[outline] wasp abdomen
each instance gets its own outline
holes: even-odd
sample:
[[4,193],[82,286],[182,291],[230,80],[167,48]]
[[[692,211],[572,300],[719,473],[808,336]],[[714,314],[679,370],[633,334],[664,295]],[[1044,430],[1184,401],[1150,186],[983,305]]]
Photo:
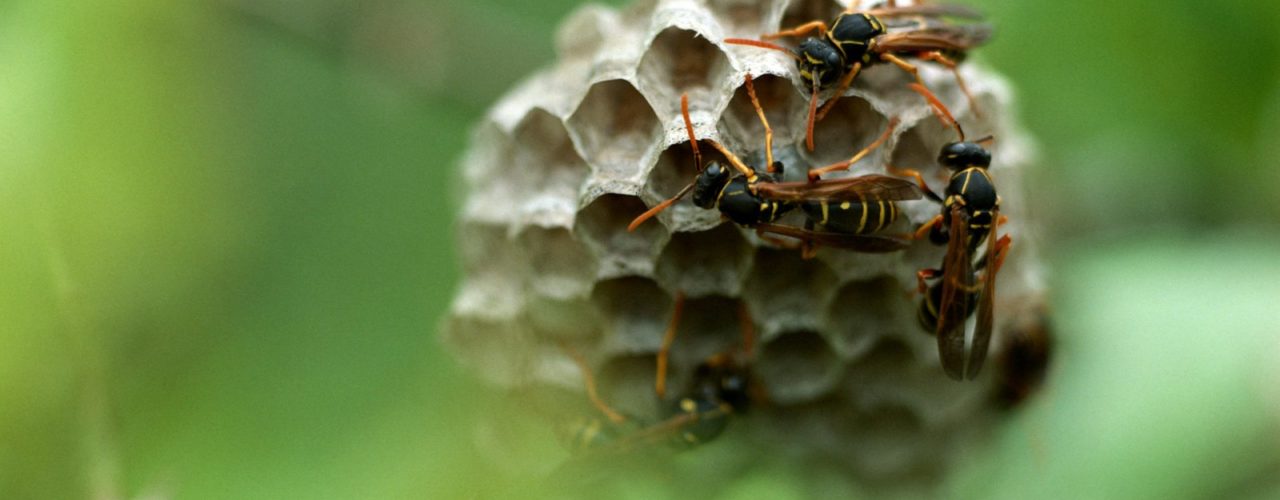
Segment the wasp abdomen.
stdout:
[[890,201],[865,200],[861,201],[808,201],[803,203],[802,208],[812,221],[830,231],[855,234],[869,234],[883,230],[893,223],[899,215],[896,203]]
[[[917,316],[920,324],[926,332],[932,335],[937,330],[942,299],[943,281],[931,285],[920,303]],[[977,307],[977,293],[960,291],[967,295],[967,306],[963,318],[970,317]]]

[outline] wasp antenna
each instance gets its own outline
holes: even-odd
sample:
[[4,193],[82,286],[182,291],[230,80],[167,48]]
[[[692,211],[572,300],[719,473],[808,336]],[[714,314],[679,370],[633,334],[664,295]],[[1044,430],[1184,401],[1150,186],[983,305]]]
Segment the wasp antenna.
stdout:
[[939,100],[935,94],[926,87],[918,83],[913,83],[908,86],[916,92],[923,96],[929,104],[934,113],[944,125],[955,129],[962,143],[965,139],[965,135],[962,128],[946,106]]
[[641,225],[658,214],[677,202],[689,193],[694,188],[694,183],[690,183],[673,197],[658,204],[653,207],[634,219],[628,226],[628,232],[633,232]]
[[681,95],[681,108],[684,124],[689,138],[689,142],[693,152],[697,171],[701,172],[703,168],[701,156],[689,111],[688,94]]
[[793,59],[800,60],[800,57],[791,50],[776,44],[753,39],[733,38],[725,38],[723,41],[728,44],[750,46],[778,51],[786,54]]
[[995,138],[994,135],[988,135],[984,137],[979,139],[972,141],[976,143],[988,145],[994,142]]

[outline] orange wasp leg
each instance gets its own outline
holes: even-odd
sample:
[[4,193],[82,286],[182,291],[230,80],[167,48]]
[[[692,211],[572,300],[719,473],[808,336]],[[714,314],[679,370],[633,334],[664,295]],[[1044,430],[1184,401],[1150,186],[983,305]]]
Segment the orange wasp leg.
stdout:
[[612,408],[599,397],[596,381],[593,373],[584,357],[577,351],[567,344],[561,342],[561,347],[570,357],[578,367],[583,377],[588,397],[592,404],[611,421],[616,424],[624,422],[628,419]]
[[880,137],[853,155],[849,160],[829,165],[809,171],[808,175],[810,181],[818,180],[820,176],[832,172],[846,170],[851,166],[882,145],[888,140],[900,122],[898,118],[894,117]]
[[678,292],[675,298],[672,315],[658,352],[655,383],[655,391],[659,398],[665,398],[670,348],[674,341],[681,320],[686,299],[683,292]]
[[773,132],[758,98],[754,88],[752,75],[748,72],[745,77],[745,86],[754,108],[765,130],[765,147],[767,171],[771,173],[775,173],[775,169],[772,150],[773,138]]
[[856,62],[853,66],[842,78],[835,92],[832,96],[823,106],[816,116],[816,121],[820,121],[833,109],[835,104],[845,93],[851,86],[853,81],[860,72],[862,66],[862,62]]
[[822,21],[812,21],[796,27],[774,33],[766,34],[760,37],[764,40],[771,40],[786,37],[799,37],[804,36],[813,31],[817,30],[820,36],[825,36],[828,30],[827,25]]
[[951,70],[957,83],[969,102],[971,108],[977,117],[981,118],[982,114],[981,110],[958,69],[957,63],[939,52],[935,51],[921,54],[918,57],[923,60],[927,60],[939,63]]

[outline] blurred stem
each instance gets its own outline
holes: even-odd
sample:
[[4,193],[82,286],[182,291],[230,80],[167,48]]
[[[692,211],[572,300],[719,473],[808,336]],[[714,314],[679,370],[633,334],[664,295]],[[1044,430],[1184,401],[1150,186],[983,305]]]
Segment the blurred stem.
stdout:
[[55,303],[65,327],[72,363],[80,368],[77,378],[80,391],[78,405],[83,450],[84,468],[87,475],[87,497],[97,500],[113,500],[123,498],[121,484],[122,473],[115,431],[111,419],[110,399],[107,387],[107,371],[101,338],[89,317],[84,304],[83,292],[74,279],[68,261],[55,231],[49,204],[42,192],[37,192],[38,199],[34,202],[35,220],[46,248],[47,262],[52,282]]

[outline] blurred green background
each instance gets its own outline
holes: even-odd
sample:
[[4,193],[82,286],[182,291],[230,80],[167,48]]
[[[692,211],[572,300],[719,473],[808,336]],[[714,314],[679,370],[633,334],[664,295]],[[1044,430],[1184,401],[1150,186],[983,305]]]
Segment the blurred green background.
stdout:
[[[185,498],[464,497],[492,495],[491,472],[472,450],[467,424],[489,396],[443,354],[435,334],[457,278],[450,225],[458,194],[455,164],[472,124],[507,87],[553,58],[553,29],[575,1],[256,0],[55,2],[3,0],[0,11],[0,495],[6,498],[113,498],[155,494]],[[999,39],[978,58],[1008,75],[1019,89],[1019,116],[1041,141],[1043,160],[1030,187],[1046,229],[1063,348],[1048,395],[997,436],[991,450],[978,450],[948,488],[961,495],[1062,495],[1081,487],[1087,496],[1280,495],[1280,394],[1272,382],[1280,378],[1280,7],[1272,0],[1215,2],[975,0],[999,27]],[[785,497],[802,490],[782,482],[760,490]]]

